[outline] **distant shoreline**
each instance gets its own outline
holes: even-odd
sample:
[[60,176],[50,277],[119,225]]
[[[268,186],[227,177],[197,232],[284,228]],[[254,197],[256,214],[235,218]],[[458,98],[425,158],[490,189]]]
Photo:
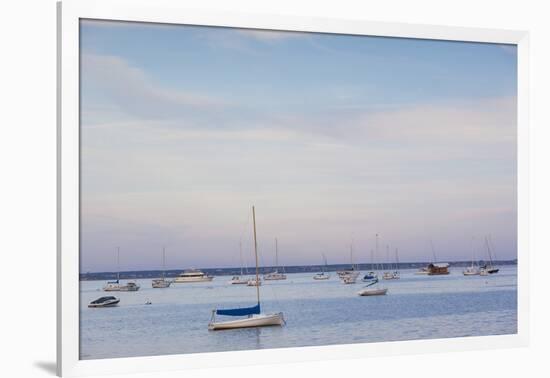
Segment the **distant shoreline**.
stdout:
[[[335,271],[349,269],[350,263],[345,264],[331,264],[326,266],[320,265],[281,266],[279,270],[283,270],[287,273],[313,273],[321,271],[322,267],[329,271]],[[157,278],[162,274],[162,270],[120,271],[120,279],[140,279]],[[79,274],[79,281],[107,280],[116,278],[116,272],[88,272]],[[240,275],[241,267],[231,267],[229,268],[200,268],[204,273],[215,276],[223,276]],[[396,264],[394,262],[389,270],[418,269],[427,266],[430,262],[407,262]],[[504,260],[492,261],[495,266],[511,265],[517,265],[517,259],[515,260]],[[175,277],[186,269],[171,269],[165,271],[165,276],[169,278]],[[455,261],[449,263],[451,268],[456,267],[465,267],[471,265],[471,261]],[[358,270],[370,270],[371,264],[370,263],[356,263]],[[274,270],[274,266],[264,266],[259,268],[260,274],[265,274]],[[383,267],[387,266],[387,264],[378,263],[379,270],[387,270]],[[254,268],[248,268],[248,276],[254,273]],[[483,265],[485,261],[481,260],[477,263]]]

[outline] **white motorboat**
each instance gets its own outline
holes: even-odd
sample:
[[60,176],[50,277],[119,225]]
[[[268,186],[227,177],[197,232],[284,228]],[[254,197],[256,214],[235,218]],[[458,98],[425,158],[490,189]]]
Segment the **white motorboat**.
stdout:
[[152,288],[167,288],[171,285],[172,281],[168,280],[166,280],[165,275],[165,249],[163,246],[163,268],[161,278],[152,280]]
[[213,280],[213,276],[210,276],[201,271],[197,269],[189,269],[191,270],[186,270],[178,275],[173,282],[176,283],[182,283],[203,282],[208,282]]
[[[253,225],[254,245],[256,269],[255,275],[257,302],[255,306],[246,308],[224,309],[216,309],[212,311],[212,317],[208,325],[208,330],[222,330],[254,327],[275,326],[282,326],[286,323],[282,312],[270,314],[262,314],[260,306],[260,293],[258,259],[258,252],[256,230],[255,208],[252,206]],[[216,315],[229,316],[243,316],[244,318],[226,321],[216,321]]]
[[105,286],[103,287],[103,291],[109,292],[114,291],[120,291],[120,288],[121,286],[119,282],[118,277],[116,281],[111,281],[107,282]]
[[88,306],[89,308],[93,308],[112,307],[117,306],[120,301],[121,300],[113,296],[105,296],[97,299],[89,303]]
[[138,291],[140,288],[140,286],[136,283],[132,281],[128,281],[125,285],[120,285],[119,287],[119,291],[123,291],[130,292]]
[[275,240],[275,250],[276,254],[275,267],[276,267],[274,271],[264,275],[263,278],[265,281],[274,280],[286,280],[286,274],[282,273],[279,272],[278,255],[278,241],[276,237]]

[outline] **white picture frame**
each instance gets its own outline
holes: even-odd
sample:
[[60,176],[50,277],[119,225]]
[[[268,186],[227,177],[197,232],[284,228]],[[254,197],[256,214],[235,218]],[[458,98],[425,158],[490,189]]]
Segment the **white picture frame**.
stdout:
[[[57,288],[58,292],[57,317],[57,373],[63,376],[130,373],[190,369],[205,367],[241,366],[266,363],[355,358],[373,356],[512,347],[528,345],[529,290],[528,199],[528,80],[529,37],[527,32],[517,31],[370,22],[366,21],[299,17],[268,14],[249,14],[233,12],[186,9],[176,0],[145,1],[141,0],[113,0],[106,2],[91,2],[75,0],[58,3],[58,227]],[[513,335],[493,336],[328,346],[275,349],[231,352],[87,360],[79,360],[79,21],[83,18],[90,19],[132,21],[316,32],[477,42],[517,44],[518,51],[518,280],[518,333]]]

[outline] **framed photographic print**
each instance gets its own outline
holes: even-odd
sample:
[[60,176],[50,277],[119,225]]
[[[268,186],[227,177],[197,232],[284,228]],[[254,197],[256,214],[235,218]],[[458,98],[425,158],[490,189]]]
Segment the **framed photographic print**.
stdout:
[[525,345],[527,341],[528,290],[527,209],[527,32],[394,24],[182,9],[176,2],[112,1],[105,3],[74,1],[59,3],[59,110],[58,375],[73,375],[138,372],[366,356]]

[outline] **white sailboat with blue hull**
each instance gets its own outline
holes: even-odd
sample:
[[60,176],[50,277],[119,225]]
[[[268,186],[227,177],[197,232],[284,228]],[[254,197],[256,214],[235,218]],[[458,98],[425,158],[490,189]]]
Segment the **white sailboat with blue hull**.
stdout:
[[[229,309],[216,309],[212,311],[212,317],[208,327],[209,330],[219,330],[270,326],[282,326],[285,322],[284,317],[282,312],[270,314],[264,314],[261,312],[260,299],[260,286],[256,285],[257,299],[257,303],[255,306],[249,307]],[[254,244],[256,267],[256,282],[259,282],[259,275],[256,230],[255,210],[254,206],[252,207],[253,221]],[[224,321],[216,321],[216,315],[227,316],[239,316],[239,319]]]

